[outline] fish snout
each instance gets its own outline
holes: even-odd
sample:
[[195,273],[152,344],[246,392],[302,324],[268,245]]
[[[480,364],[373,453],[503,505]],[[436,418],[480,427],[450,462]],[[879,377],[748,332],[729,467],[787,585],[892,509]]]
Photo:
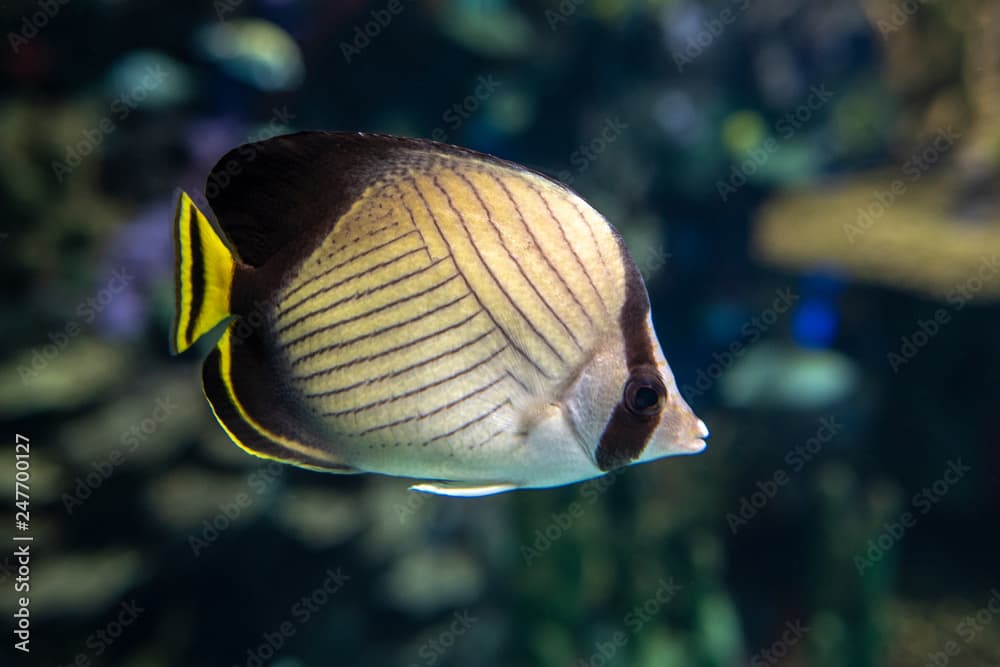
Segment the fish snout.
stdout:
[[704,421],[691,414],[690,423],[679,444],[683,453],[698,453],[704,450],[707,445],[705,440],[709,435],[709,430]]
[[680,422],[676,437],[679,448],[683,453],[697,453],[703,451],[706,447],[706,440],[710,433],[706,423],[696,415],[687,403],[682,398],[678,407],[680,412]]

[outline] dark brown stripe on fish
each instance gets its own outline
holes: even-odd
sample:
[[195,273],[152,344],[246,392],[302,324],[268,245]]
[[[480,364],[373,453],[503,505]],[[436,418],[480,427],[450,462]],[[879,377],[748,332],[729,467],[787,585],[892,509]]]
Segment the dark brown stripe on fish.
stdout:
[[[573,198],[569,198],[569,203],[577,213],[582,223],[587,230],[590,237],[595,247],[597,254],[606,273],[609,273],[609,266],[600,242],[598,240],[593,229],[584,213],[580,208],[578,204]],[[612,232],[618,240],[619,247],[624,247],[622,243],[621,239],[616,230],[612,228]]]
[[413,227],[417,230],[420,235],[422,243],[428,254],[428,259],[431,259],[430,247],[424,234],[419,225],[417,223],[413,211],[406,200],[406,195],[402,188],[395,181],[389,185],[399,193],[398,200],[400,204],[407,213]]
[[418,414],[399,419],[393,422],[379,425],[368,428],[358,434],[360,436],[368,435],[373,432],[397,426],[414,421],[426,419],[446,411],[457,406],[471,398],[485,392],[494,387],[507,377],[506,373],[496,378],[490,382],[462,396],[432,410],[427,412],[422,412]]
[[[508,290],[506,284],[498,278],[493,268],[485,259],[475,239],[464,216],[454,204],[451,195],[445,187],[440,184],[439,178],[435,175],[430,180],[445,198],[449,207],[456,217],[478,259],[489,275],[498,290],[506,299],[539,340],[541,340],[564,367],[567,363],[565,357],[559,352],[548,338],[538,328],[533,320],[527,315]],[[500,245],[506,252],[510,256],[501,236],[499,239]],[[488,219],[491,225],[495,226],[492,219]],[[489,218],[489,210],[486,214]]]
[[[362,291],[352,293],[330,304],[308,312],[275,329],[275,333],[279,335],[292,328],[309,318],[319,315],[350,301],[375,293],[399,282],[413,277],[436,266],[437,262],[386,282],[369,287]],[[334,284],[323,287],[296,304],[279,312],[277,316],[279,321],[292,310],[308,302],[318,295],[331,291],[355,280],[365,277],[372,272],[389,266],[415,254],[422,252],[424,248],[416,248],[398,256],[343,279]]]
[[[435,315],[471,296],[468,292],[458,297],[408,319],[375,330],[369,333],[365,333],[346,340],[331,344],[315,350],[293,360],[292,365],[301,364],[316,356],[333,351],[406,326]],[[298,340],[288,343],[285,347],[290,347],[298,342]],[[302,338],[307,338],[315,334],[310,334]]]
[[[625,299],[619,317],[619,323],[624,342],[626,362],[630,375],[642,367],[650,368],[657,373],[652,341],[646,325],[650,308],[648,296],[640,273],[631,258],[621,237],[615,234],[625,269]],[[602,435],[595,454],[596,462],[601,470],[607,471],[629,464],[641,455],[660,420],[659,414],[648,417],[639,416],[628,410],[621,399],[616,405]]]
[[472,313],[459,321],[437,330],[393,347],[343,362],[333,366],[321,369],[307,375],[294,377],[298,380],[306,380],[325,375],[359,364],[369,362],[387,355],[407,349],[462,327],[482,313],[478,311]]
[[468,448],[470,450],[478,449],[482,447],[491,441],[498,436],[506,432],[503,428],[500,430],[495,432],[480,442],[474,445],[469,445]]
[[[516,344],[508,333],[497,321],[493,314],[488,310],[463,273],[456,265],[456,275],[462,279],[466,287],[476,300],[479,309],[486,313],[504,338],[508,345],[533,366],[538,373],[547,380],[552,378],[525,350]],[[415,179],[411,177],[408,183],[418,195],[439,236],[448,249],[449,255],[454,259],[454,253],[450,243],[444,234],[436,217]],[[476,244],[472,240],[473,248]]]
[[[477,187],[463,174],[454,169],[452,173],[467,185],[486,215],[487,221],[495,232],[500,246],[517,269],[521,277],[530,287],[541,303],[573,341],[577,348],[582,350],[582,346],[576,335],[552,306],[538,288],[536,284],[527,275],[521,262],[510,250],[499,227],[494,219],[492,212],[483,199]],[[537,240],[528,227],[520,210],[501,181],[495,177],[493,178],[507,193],[522,223],[528,230],[529,235],[532,239],[538,252],[547,263],[551,266],[542,246],[538,244]],[[557,355],[565,365],[565,361],[557,351]]]
[[623,403],[619,402],[616,406],[601,438],[595,457],[598,467],[605,472],[627,465],[639,457],[644,449],[650,436],[659,423],[659,415],[647,418],[640,417],[627,410]]
[[[498,278],[492,266],[488,264],[471,232],[462,212],[458,210],[447,189],[442,185],[437,176],[432,176],[431,181],[435,187],[440,190],[452,212],[461,225],[470,246],[489,275],[497,289],[520,316],[539,340],[543,342],[561,364],[566,365],[566,358],[562,356],[549,339],[535,325],[535,321],[528,316],[507,289],[506,284]],[[502,238],[499,245],[503,246]]]
[[[549,217],[555,220],[560,236],[576,262],[576,266],[587,280],[591,290],[593,290],[598,302],[607,314],[608,308],[604,302],[604,298],[597,290],[597,285],[594,284],[594,280],[580,258],[566,234],[566,229],[561,220],[557,217],[544,193],[533,183],[525,183],[531,191],[535,193],[542,202],[549,214]],[[529,225],[525,223],[529,233],[534,241],[549,267],[559,278],[559,279],[573,298],[573,299],[583,312],[592,328],[594,325],[594,319],[580,301],[560,272],[553,266],[548,257],[542,250],[542,246],[538,242]],[[500,179],[494,177],[503,188],[512,202],[514,201],[514,197]],[[514,205],[523,223],[524,217],[521,213],[520,208],[515,201]]]
[[509,398],[497,405],[490,410],[446,433],[438,435],[424,443],[423,446],[426,446],[432,443],[452,436],[471,426],[488,418],[501,409],[513,405]]
[[[396,220],[364,234],[359,234],[349,241],[341,244],[329,252],[327,258],[333,257],[343,252],[349,248],[358,244],[363,236],[372,237],[382,233],[395,227],[399,227],[401,220]],[[317,258],[315,263],[320,264],[322,261]],[[384,217],[389,217],[391,213]]]
[[[354,262],[391,245],[416,233],[416,230],[411,230],[388,241],[372,247],[337,264],[303,281],[284,294],[283,300],[288,300],[295,294],[305,287]],[[384,263],[373,267],[368,267],[361,272],[311,293],[294,304],[284,309],[278,317],[296,308],[322,292],[332,289],[350,280],[363,275],[367,272],[398,260],[407,255],[405,254],[396,256]],[[418,248],[406,254],[412,254],[423,249]]]
[[[323,413],[324,416],[343,416],[357,413],[385,405],[392,402],[405,399],[437,387],[445,383],[466,375],[489,363],[507,349],[506,346],[502,346],[491,353],[486,357],[459,371],[455,372],[448,376],[434,381],[411,390],[359,406],[350,409]],[[505,376],[512,377],[508,371]]]
[[[583,314],[588,323],[593,327],[593,321],[588,312],[564,278],[561,272],[557,270],[526,219],[519,204],[505,183],[494,174],[482,172],[494,181],[503,191],[505,195],[512,205],[522,226],[530,237],[536,249],[546,265]],[[566,325],[562,318],[556,315],[558,320],[570,335],[579,349],[583,348],[574,331]],[[558,219],[551,215],[551,210],[550,215],[555,225],[562,233],[565,241],[565,234]],[[549,307],[549,311],[555,312]],[[543,302],[547,304],[543,297]]]
[[315,335],[319,333],[329,331],[335,328],[384,311],[425,295],[443,287],[460,276],[457,273],[419,292],[405,296],[401,298],[373,309],[321,327],[298,339],[292,342],[297,342],[309,336]]
[[366,384],[372,384],[396,377],[408,372],[434,363],[450,355],[458,353],[486,339],[495,330],[491,329],[475,338],[427,359],[414,363],[407,367],[390,372],[374,378],[361,380],[349,385],[306,395],[310,398],[320,398],[346,392]]
[[204,259],[202,255],[202,247],[197,220],[198,212],[192,202],[189,206],[189,226],[191,257],[191,288],[192,300],[186,333],[187,340],[192,342],[195,338],[194,331],[202,306],[205,289],[205,282]]

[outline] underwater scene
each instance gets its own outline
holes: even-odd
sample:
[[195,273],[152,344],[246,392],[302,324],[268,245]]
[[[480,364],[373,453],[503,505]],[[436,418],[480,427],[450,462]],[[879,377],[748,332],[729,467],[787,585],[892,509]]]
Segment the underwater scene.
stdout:
[[0,665],[42,667],[807,667],[984,667],[1000,665],[1000,4],[989,0],[220,0],[192,3],[126,0],[13,0],[0,4],[0,282],[0,499],[0,607],[4,621]]

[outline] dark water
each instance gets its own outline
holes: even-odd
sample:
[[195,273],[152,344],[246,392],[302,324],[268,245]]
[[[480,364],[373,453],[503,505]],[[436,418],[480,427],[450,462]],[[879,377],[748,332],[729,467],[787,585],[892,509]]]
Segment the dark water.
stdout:
[[[4,665],[461,665],[718,666],[741,665],[1000,665],[1000,350],[998,346],[1000,117],[999,12],[992,3],[749,1],[351,2],[84,3],[5,2],[0,113],[0,271],[2,275],[0,389],[6,534],[34,538],[3,547]],[[170,358],[166,341],[173,308],[170,224],[175,187],[198,193],[215,159],[240,143],[300,129],[366,130],[439,139],[519,161],[570,183],[622,231],[647,279],[657,330],[685,398],[713,430],[706,453],[631,468],[585,484],[466,501],[409,494],[404,480],[364,476],[340,478],[259,462],[237,449],[217,426],[199,390],[200,351]],[[16,649],[18,617],[30,613],[30,654]],[[30,475],[28,506],[14,507],[18,470]],[[19,509],[31,512],[27,530],[17,529]],[[13,554],[28,545],[25,569]]]

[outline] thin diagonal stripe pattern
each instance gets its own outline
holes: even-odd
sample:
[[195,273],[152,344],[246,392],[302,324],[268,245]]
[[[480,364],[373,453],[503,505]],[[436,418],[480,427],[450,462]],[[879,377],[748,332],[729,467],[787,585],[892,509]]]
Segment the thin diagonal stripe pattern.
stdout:
[[283,284],[273,315],[273,344],[309,410],[339,437],[372,447],[412,447],[441,449],[443,456],[483,448],[510,447],[518,408],[572,376],[613,324],[606,315],[621,306],[614,242],[600,216],[576,205],[569,193],[539,177],[493,166],[473,165],[459,159],[437,158],[432,165],[416,164],[370,187]]

